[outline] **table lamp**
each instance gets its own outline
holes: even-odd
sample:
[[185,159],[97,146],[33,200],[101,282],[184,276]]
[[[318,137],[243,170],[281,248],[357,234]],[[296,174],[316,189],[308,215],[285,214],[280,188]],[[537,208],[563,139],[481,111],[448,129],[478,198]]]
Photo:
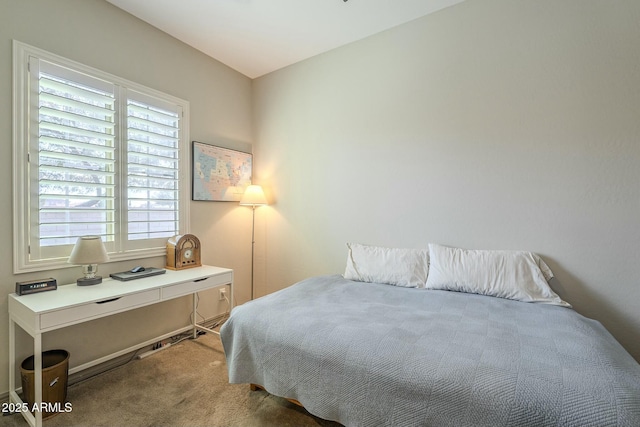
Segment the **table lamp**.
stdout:
[[102,283],[102,277],[96,275],[98,264],[108,262],[109,260],[105,247],[100,236],[83,236],[78,238],[69,258],[68,263],[83,266],[83,271],[84,277],[77,279],[77,286],[87,286]]

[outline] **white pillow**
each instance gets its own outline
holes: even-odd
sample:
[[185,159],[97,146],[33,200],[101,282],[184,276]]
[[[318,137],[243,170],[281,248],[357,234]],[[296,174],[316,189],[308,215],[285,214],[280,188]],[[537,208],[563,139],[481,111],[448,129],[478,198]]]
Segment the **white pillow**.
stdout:
[[442,246],[434,244],[429,244],[429,256],[430,260],[429,273],[426,284],[426,289],[438,289],[480,294],[528,302],[537,302],[572,307],[551,290],[547,282],[552,278],[553,274],[547,265],[536,255],[530,252],[518,251],[467,250]]
[[347,243],[348,254],[344,278],[350,280],[388,284],[405,287],[424,287],[428,273],[428,249],[403,249],[372,246],[351,243]]

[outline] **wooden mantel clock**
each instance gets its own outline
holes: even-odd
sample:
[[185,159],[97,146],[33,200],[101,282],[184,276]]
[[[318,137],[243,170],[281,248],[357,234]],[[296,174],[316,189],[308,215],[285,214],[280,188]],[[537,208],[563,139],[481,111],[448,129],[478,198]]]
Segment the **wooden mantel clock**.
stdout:
[[195,235],[189,234],[172,236],[168,241],[166,247],[166,268],[173,270],[181,270],[189,268],[201,266],[201,247],[199,239]]

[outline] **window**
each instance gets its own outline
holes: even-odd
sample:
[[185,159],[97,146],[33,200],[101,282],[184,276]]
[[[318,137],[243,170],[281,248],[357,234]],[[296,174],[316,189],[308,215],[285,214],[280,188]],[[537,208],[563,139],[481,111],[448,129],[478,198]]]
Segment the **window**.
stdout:
[[176,98],[14,41],[14,242],[15,248],[14,269],[15,273],[65,266],[67,258],[79,235],[100,235],[113,260],[164,255],[167,238],[185,233],[188,227],[189,181],[185,176],[188,169],[188,102]]

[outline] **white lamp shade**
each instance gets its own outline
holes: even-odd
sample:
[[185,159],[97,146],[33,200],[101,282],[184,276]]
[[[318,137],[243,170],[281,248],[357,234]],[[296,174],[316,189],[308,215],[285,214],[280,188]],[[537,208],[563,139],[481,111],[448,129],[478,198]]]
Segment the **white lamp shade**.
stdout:
[[108,262],[109,258],[105,247],[100,236],[83,236],[78,238],[69,258],[68,263],[77,265],[98,264]]
[[267,205],[267,201],[262,188],[260,185],[249,185],[246,189],[239,203],[240,205],[245,206],[258,206]]

